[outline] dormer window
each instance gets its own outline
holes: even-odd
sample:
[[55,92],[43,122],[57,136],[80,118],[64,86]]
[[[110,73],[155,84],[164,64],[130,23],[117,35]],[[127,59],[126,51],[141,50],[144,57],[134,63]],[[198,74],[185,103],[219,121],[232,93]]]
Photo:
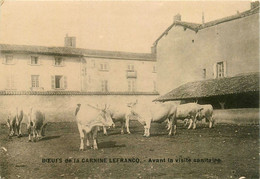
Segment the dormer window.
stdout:
[[102,71],[108,71],[109,70],[108,65],[107,63],[101,63],[100,66],[99,70],[100,69]]
[[31,56],[31,65],[39,65],[39,58],[36,56]]
[[134,71],[135,69],[134,70],[134,65],[132,64],[128,64],[127,69],[127,71]]
[[64,66],[64,61],[62,57],[55,57],[54,62],[54,66]]
[[14,64],[14,60],[12,55],[6,55],[4,60],[3,63],[6,64]]

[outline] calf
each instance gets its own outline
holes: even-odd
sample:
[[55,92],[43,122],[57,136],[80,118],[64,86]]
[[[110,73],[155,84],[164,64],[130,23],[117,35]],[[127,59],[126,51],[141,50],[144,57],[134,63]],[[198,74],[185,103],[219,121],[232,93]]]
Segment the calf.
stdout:
[[[37,139],[38,140],[42,138],[45,134],[45,130],[47,123],[45,121],[45,114],[42,112],[38,110],[34,110],[32,108],[28,115],[28,123],[27,128],[29,136],[28,142],[34,141],[35,143]],[[31,140],[31,133],[33,136],[33,140]]]
[[[131,112],[129,108],[130,107],[124,106],[120,106],[116,107],[112,107],[112,109],[110,106],[108,110],[111,115],[111,117],[114,123],[116,122],[120,122],[121,124],[121,134],[124,134],[124,127],[126,127],[126,131],[128,134],[132,134],[131,133],[129,129],[129,119],[128,114],[129,116]],[[106,127],[103,127],[104,133],[106,136],[107,134]]]
[[177,124],[177,119],[184,120],[184,121],[188,119],[190,120],[190,123],[188,127],[189,130],[192,126],[193,123],[193,129],[197,128],[196,127],[196,121],[198,116],[203,108],[199,104],[195,103],[188,103],[186,104],[182,104],[178,106],[177,107],[174,123],[175,124]]
[[17,136],[20,137],[22,136],[21,127],[22,121],[24,116],[23,114],[23,110],[16,108],[16,112],[9,112],[7,118],[6,122],[9,129],[9,135],[10,137],[15,135],[16,130],[17,132]]

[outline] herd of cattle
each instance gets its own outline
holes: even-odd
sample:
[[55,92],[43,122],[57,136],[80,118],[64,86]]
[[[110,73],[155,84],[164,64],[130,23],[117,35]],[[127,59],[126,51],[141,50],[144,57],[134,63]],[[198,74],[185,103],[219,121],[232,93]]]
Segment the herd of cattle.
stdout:
[[[209,128],[212,128],[214,123],[213,114],[213,109],[212,105],[200,105],[196,103],[178,104],[174,102],[155,103],[145,104],[141,104],[137,101],[120,106],[113,107],[105,105],[105,106],[101,108],[88,104],[77,104],[76,110],[74,115],[77,123],[80,136],[80,150],[84,150],[84,139],[86,134],[88,148],[90,145],[90,141],[92,141],[92,145],[94,149],[97,149],[97,135],[99,127],[103,127],[104,132],[107,136],[106,128],[110,127],[114,127],[116,122],[121,122],[121,134],[124,134],[124,126],[128,134],[130,134],[129,125],[129,121],[134,119],[139,121],[144,127],[144,136],[149,137],[151,124],[152,122],[156,122],[160,123],[165,122],[167,123],[167,130],[169,131],[168,135],[176,134],[177,126],[177,120],[182,120],[187,124],[189,124],[188,129],[192,128],[196,129],[196,122],[205,119],[209,124]],[[9,128],[9,136],[14,136],[16,131],[19,138],[22,135],[21,130],[21,123],[25,115],[28,119],[27,126],[29,137],[29,141],[35,141],[40,139],[44,136],[45,130],[47,124],[44,112],[32,108],[27,112],[16,107],[16,111],[8,114],[7,125]],[[33,135],[33,139],[31,139],[31,134]]]

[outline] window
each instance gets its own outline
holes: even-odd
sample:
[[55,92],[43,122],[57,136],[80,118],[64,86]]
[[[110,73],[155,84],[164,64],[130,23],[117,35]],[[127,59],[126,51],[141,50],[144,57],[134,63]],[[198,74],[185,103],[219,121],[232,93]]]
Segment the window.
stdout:
[[14,90],[15,88],[15,80],[14,75],[10,75],[6,77],[6,89],[10,90]]
[[127,71],[134,71],[134,65],[132,64],[128,64],[127,69]]
[[52,76],[52,80],[51,81],[52,85],[52,89],[66,89],[67,87],[67,77],[65,76],[59,75],[55,75],[57,76]]
[[206,69],[203,69],[203,79],[206,79]]
[[3,63],[6,64],[14,64],[14,61],[13,56],[9,55],[6,55],[4,60]]
[[31,75],[31,87],[34,88],[38,88],[39,86],[39,75]]
[[101,63],[100,66],[100,70],[103,71],[108,71],[108,64],[106,63]]
[[54,66],[64,66],[64,60],[60,57],[55,57],[54,64]]
[[130,80],[128,80],[128,91],[132,92],[136,91],[136,80],[132,79]]
[[34,65],[39,65],[39,58],[36,56],[31,56],[31,63],[29,64]]
[[102,80],[101,84],[101,88],[102,92],[107,92],[108,90],[108,81],[106,80]]
[[219,78],[226,77],[227,73],[226,75],[226,62],[222,61],[223,62],[218,62],[214,64],[214,78]]

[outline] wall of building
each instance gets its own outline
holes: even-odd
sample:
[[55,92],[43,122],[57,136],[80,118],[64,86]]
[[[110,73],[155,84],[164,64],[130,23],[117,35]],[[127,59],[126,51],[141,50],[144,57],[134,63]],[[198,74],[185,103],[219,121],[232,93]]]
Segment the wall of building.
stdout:
[[197,33],[187,28],[187,29],[181,26],[175,26],[163,37],[159,41],[157,45],[157,83],[159,93],[162,95],[183,84],[191,81],[202,80],[203,79],[203,69],[206,69],[206,79],[213,78],[213,67],[216,62],[225,61],[227,66],[227,76],[233,76],[242,73],[255,72],[259,71],[259,14],[255,14],[250,16],[230,21],[200,30]]
[[[0,98],[0,123],[4,123],[9,112],[16,111],[15,108],[18,107],[22,108],[26,112],[32,107],[39,110],[45,112],[47,121],[50,122],[74,121],[75,119],[74,113],[78,103],[83,104],[89,104],[94,106],[99,105],[99,107],[104,106],[104,104],[108,104],[111,108],[114,107],[120,108],[122,106],[126,105],[130,102],[134,102],[138,99],[138,103],[145,103],[145,104],[149,103],[153,100],[159,96],[157,95],[74,95],[76,96],[68,95],[7,95],[2,95]],[[26,124],[27,119],[23,120]]]
[[[85,56],[87,70],[87,74],[85,78],[86,82],[85,81],[86,86],[85,91],[102,91],[101,84],[101,80],[108,80],[108,91],[117,92],[121,92],[128,91],[128,80],[136,80],[136,91],[141,92],[154,92],[154,82],[156,82],[156,74],[153,70],[153,66],[156,65],[156,61],[150,61],[128,60],[115,59],[97,58],[86,58]],[[132,78],[127,78],[127,69],[130,64],[134,66],[134,70],[136,73],[136,77]],[[101,64],[107,64],[107,70],[101,70]]]
[[[64,66],[58,67],[53,65],[54,56],[43,55],[21,54],[5,54],[1,53],[0,56],[0,90],[6,90],[6,81],[8,76],[13,75],[14,79],[15,87],[16,90],[30,90],[31,86],[31,75],[39,75],[39,86],[43,88],[46,91],[52,90],[52,81],[51,76],[56,75],[62,75],[67,77],[67,89],[65,90],[77,91],[81,89],[80,76],[80,58],[74,57],[62,57],[64,61]],[[14,60],[14,64],[6,64],[2,63],[5,58],[5,55],[12,55]],[[40,61],[40,65],[30,65],[31,56],[38,56]]]

